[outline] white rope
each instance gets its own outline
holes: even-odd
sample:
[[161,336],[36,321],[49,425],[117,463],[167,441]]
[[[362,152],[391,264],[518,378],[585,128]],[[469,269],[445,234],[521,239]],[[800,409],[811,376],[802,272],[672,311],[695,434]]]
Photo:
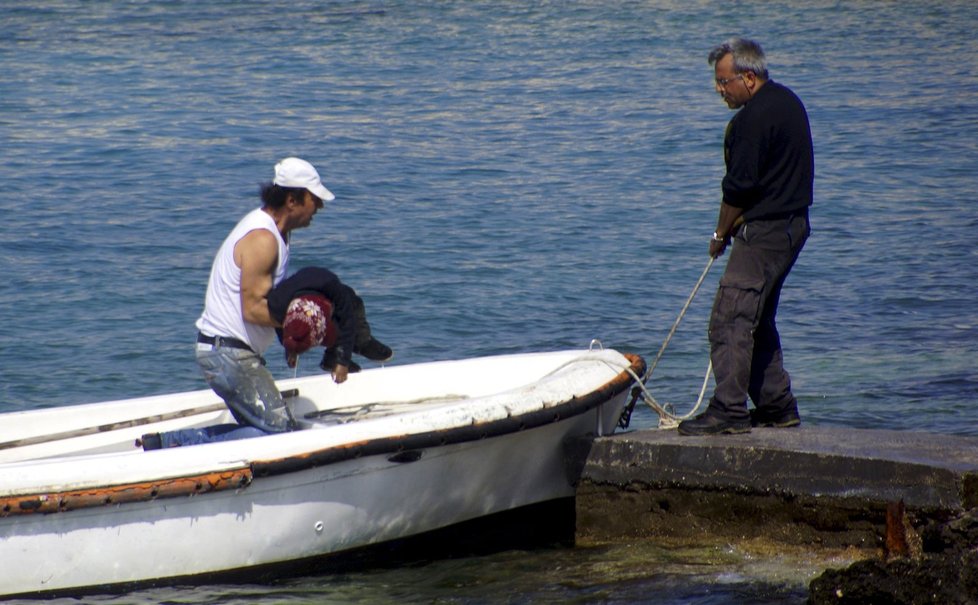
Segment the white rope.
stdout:
[[680,312],[658,352],[658,353],[644,376],[642,382],[647,382],[664,353],[664,352],[689,308],[692,301],[705,279],[716,258],[711,257]]
[[[613,361],[594,355],[587,354],[572,359],[562,364],[543,377],[551,376],[569,365],[585,361],[601,361],[610,367],[625,371],[635,380],[636,385],[641,391],[642,399],[659,417],[659,429],[675,428],[679,422],[695,415],[702,405],[712,372],[712,360],[708,365],[697,401],[691,411],[684,415],[678,415],[669,410],[671,404],[663,405],[656,401],[646,385],[690,306],[692,301],[702,285],[715,260],[711,257],[695,285],[652,363],[644,375],[640,377],[634,372],[628,364]],[[603,346],[599,340],[593,338],[589,347],[589,353],[593,353],[596,348],[603,351]]]
[[715,261],[715,258],[711,256],[664,341],[652,363],[649,367],[638,386],[641,388],[643,400],[659,415],[659,428],[675,428],[681,421],[693,417],[702,405],[712,371],[712,359],[708,364],[698,398],[692,409],[686,415],[678,415],[670,411],[671,405],[664,406],[656,401],[646,386],[654,371],[681,322]]
[[[677,415],[666,409],[670,404],[664,406],[656,401],[654,397],[645,385],[650,378],[654,370],[688,310],[693,299],[699,290],[716,258],[711,257],[695,285],[652,363],[644,375],[640,378],[631,368],[629,364],[617,363],[607,359],[592,355],[583,355],[567,361],[543,376],[551,376],[569,365],[585,361],[599,361],[613,368],[627,372],[635,380],[637,387],[641,389],[643,399],[659,416],[659,428],[673,428],[681,421],[691,417],[695,414],[702,404],[712,371],[712,360],[708,365],[696,404],[691,411],[684,415]],[[598,339],[592,339],[589,348],[589,353],[594,351],[595,347],[603,351],[603,345]]]
[[688,413],[682,416],[674,414],[666,408],[672,405],[664,406],[657,402],[645,385],[642,378],[636,374],[629,364],[617,362],[608,359],[595,356],[583,355],[563,363],[545,376],[549,376],[572,364],[587,361],[599,361],[614,369],[627,372],[635,381],[637,388],[641,389],[642,398],[659,417],[659,429],[675,428],[679,422],[693,416],[702,404],[712,370],[712,363],[709,363],[697,401],[693,409]]

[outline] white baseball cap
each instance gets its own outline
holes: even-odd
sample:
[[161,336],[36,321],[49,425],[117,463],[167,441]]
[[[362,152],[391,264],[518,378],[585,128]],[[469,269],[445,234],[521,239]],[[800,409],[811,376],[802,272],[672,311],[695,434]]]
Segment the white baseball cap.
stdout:
[[278,162],[275,166],[274,184],[283,187],[305,188],[323,201],[333,201],[335,197],[322,183],[319,175],[315,168],[307,161],[294,157],[289,157]]

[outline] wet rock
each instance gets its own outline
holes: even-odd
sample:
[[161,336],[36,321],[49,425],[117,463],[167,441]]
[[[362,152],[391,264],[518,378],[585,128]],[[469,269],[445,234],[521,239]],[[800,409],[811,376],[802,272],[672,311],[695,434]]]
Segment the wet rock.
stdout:
[[[810,605],[836,604],[937,605],[978,603],[978,509],[973,509],[949,521],[928,523],[920,532],[920,554],[909,549],[902,555],[896,548],[887,550],[882,559],[860,561],[842,570],[828,570],[810,583],[808,601]],[[892,538],[892,545],[900,546],[900,536]]]

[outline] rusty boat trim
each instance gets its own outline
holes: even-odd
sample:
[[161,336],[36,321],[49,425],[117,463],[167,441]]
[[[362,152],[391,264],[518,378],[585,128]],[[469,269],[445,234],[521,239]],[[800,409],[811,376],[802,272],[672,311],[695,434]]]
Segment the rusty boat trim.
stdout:
[[184,497],[213,492],[246,488],[251,482],[254,474],[249,466],[170,479],[67,491],[3,497],[0,501],[0,517],[30,514],[50,514],[95,507],[148,501],[174,497]]

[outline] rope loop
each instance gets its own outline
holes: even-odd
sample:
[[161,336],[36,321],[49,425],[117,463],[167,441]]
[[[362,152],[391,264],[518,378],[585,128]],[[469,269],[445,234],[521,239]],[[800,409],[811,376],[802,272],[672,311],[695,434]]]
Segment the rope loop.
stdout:
[[[643,400],[659,417],[659,429],[675,428],[681,421],[691,417],[698,411],[702,404],[712,371],[712,360],[708,365],[696,404],[690,412],[681,416],[676,414],[673,404],[659,404],[646,386],[672,338],[715,261],[715,257],[711,257],[706,265],[657,354],[640,381],[636,386],[640,393]],[[628,414],[630,420],[631,409]]]

